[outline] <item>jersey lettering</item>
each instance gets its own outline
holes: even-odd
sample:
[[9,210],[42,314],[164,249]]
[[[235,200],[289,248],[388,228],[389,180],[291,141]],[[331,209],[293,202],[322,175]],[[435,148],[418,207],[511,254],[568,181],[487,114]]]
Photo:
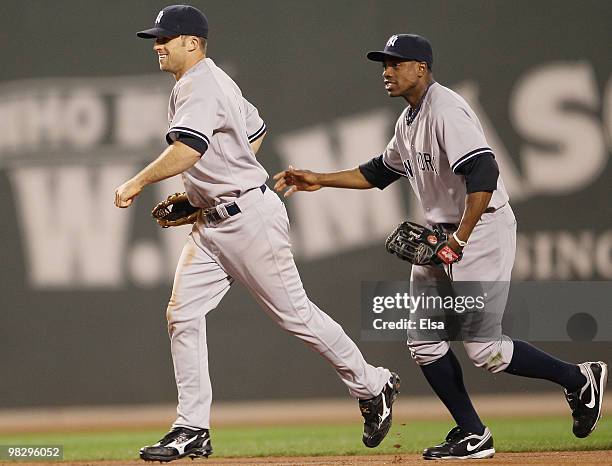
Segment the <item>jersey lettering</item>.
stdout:
[[433,158],[431,154],[424,152],[417,152],[417,165],[421,171],[429,171],[438,174],[438,172],[433,163]]
[[414,175],[410,161],[408,159],[404,159],[406,160],[403,160],[403,164],[407,173],[409,177],[414,177]]

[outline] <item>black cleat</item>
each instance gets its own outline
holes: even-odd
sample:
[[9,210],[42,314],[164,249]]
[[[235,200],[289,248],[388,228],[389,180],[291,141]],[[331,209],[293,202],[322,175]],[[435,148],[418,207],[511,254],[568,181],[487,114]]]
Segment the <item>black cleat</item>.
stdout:
[[146,446],[140,449],[140,458],[146,461],[153,461],[168,462],[189,456],[193,459],[197,457],[208,457],[212,452],[212,448],[208,429],[195,430],[182,427],[175,427],[153,446]]
[[398,375],[392,372],[389,380],[379,395],[369,400],[359,400],[359,405],[361,413],[364,418],[364,423],[363,442],[366,447],[373,448],[379,445],[387,434],[390,429],[392,422],[392,406],[399,392],[400,384],[400,379]]
[[475,434],[463,431],[458,425],[448,433],[444,442],[438,445],[425,449],[423,453],[423,458],[428,460],[445,459],[477,459],[490,458],[494,456],[495,452],[493,445],[493,439],[490,431],[486,426],[482,435]]
[[572,411],[573,423],[573,432],[576,437],[581,438],[587,437],[595,428],[601,416],[602,399],[607,382],[608,373],[607,366],[604,362],[586,362],[578,365],[582,373],[585,377],[587,381],[583,387],[573,392],[569,393],[565,390],[565,396]]

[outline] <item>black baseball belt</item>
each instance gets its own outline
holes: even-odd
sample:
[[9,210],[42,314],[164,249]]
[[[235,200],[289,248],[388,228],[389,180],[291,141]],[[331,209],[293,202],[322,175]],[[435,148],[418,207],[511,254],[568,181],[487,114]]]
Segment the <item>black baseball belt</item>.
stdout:
[[[239,207],[236,202],[232,202],[221,207],[227,212],[227,216],[223,216],[217,211],[217,206],[202,210],[202,217],[210,223],[218,222],[241,213],[241,209]],[[268,187],[264,184],[257,188],[252,189],[260,189],[263,194]],[[250,191],[252,191],[248,189],[243,195]]]
[[[458,228],[458,224],[452,223],[439,223],[433,226],[439,226],[443,231],[448,232],[453,232],[457,230]],[[482,213],[493,213],[502,208],[507,204],[504,204],[498,208],[493,207],[489,207]]]

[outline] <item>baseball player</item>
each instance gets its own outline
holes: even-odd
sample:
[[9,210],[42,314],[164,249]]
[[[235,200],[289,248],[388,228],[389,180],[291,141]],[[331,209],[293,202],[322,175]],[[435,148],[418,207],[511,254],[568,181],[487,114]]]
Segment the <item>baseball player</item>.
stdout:
[[[394,135],[382,154],[351,170],[329,173],[316,173],[292,168],[277,174],[275,189],[288,196],[297,191],[315,191],[323,187],[366,189],[375,187],[382,189],[401,178],[408,179],[421,205],[426,220],[430,226],[444,229],[451,251],[445,255],[445,269],[429,265],[412,267],[411,282],[446,287],[449,281],[509,282],[515,256],[516,222],[494,155],[486,140],[478,118],[463,98],[435,81],[432,74],[433,54],[430,43],[419,35],[397,34],[389,38],[383,50],[367,53],[367,59],[382,63],[384,87],[390,97],[404,97],[408,105],[397,120]],[[563,387],[573,415],[573,433],[578,437],[587,437],[595,427],[600,416],[602,399],[607,379],[607,366],[602,362],[587,362],[577,365],[559,360],[524,342],[500,334],[500,338],[463,342],[465,350],[475,365],[494,373],[499,372],[549,380]],[[423,450],[425,459],[486,458],[495,455],[491,431],[484,425],[473,407],[463,382],[461,368],[447,341],[418,341],[408,334],[408,345],[412,357],[419,366],[434,391],[450,412],[457,424],[440,444]]]
[[170,432],[154,445],[143,447],[139,454],[143,460],[170,461],[185,457],[206,457],[212,453],[209,428],[212,393],[209,375],[206,336],[206,314],[217,307],[235,279],[247,287],[260,305],[279,326],[303,341],[332,365],[352,396],[358,399],[364,422],[363,442],[369,447],[376,447],[391,427],[393,401],[399,391],[399,377],[385,368],[372,366],[365,361],[358,348],[337,323],[310,301],[302,285],[290,248],[288,219],[284,205],[274,192],[266,188],[267,173],[255,157],[266,132],[266,126],[255,107],[244,98],[237,84],[206,55],[208,21],[202,12],[189,5],[171,5],[160,11],[152,28],[136,33],[140,38],[153,38],[160,69],[174,75],[176,82],[171,94],[168,111],[169,128],[166,134],[168,146],[156,160],[115,190],[115,206],[128,208],[145,186],[181,173],[190,204],[203,209],[187,240],[178,263],[172,293],[167,308],[167,319],[178,394],[177,417]]

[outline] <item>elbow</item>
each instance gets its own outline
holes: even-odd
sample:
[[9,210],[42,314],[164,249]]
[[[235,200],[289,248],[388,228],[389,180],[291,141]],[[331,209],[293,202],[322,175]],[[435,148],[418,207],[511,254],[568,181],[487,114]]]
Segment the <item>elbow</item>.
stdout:
[[[202,148],[196,149],[182,142],[177,140],[172,145],[173,149],[180,160],[180,165],[182,165],[183,171],[187,170],[197,163],[201,158],[207,148]],[[203,153],[199,151],[203,149]]]

